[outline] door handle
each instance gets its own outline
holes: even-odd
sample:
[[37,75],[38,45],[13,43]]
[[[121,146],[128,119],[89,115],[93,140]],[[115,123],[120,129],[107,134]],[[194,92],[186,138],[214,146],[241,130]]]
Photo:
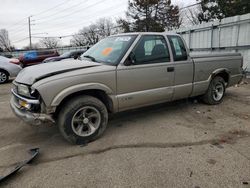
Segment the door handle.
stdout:
[[169,72],[174,72],[175,68],[173,67],[168,67],[167,70]]

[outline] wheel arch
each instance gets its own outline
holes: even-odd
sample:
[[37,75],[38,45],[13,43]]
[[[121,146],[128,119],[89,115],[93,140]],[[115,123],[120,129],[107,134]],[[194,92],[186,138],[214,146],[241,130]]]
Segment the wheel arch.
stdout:
[[222,69],[218,69],[214,71],[211,75],[211,77],[210,81],[217,76],[219,76],[223,78],[226,83],[226,85],[228,85],[230,81],[230,71],[227,69],[223,69],[225,68]]
[[102,85],[91,84],[85,85],[86,84],[82,85],[81,83],[81,85],[69,87],[70,88],[65,89],[58,94],[54,99],[52,102],[51,106],[55,106],[56,108],[55,113],[57,114],[60,109],[66,102],[75,97],[77,97],[83,95],[87,95],[92,96],[102,101],[107,108],[108,112],[114,112],[116,108],[116,101],[112,94],[112,90],[106,86]]
[[9,77],[10,75],[10,74],[6,69],[0,68],[0,72],[1,71],[5,72]]

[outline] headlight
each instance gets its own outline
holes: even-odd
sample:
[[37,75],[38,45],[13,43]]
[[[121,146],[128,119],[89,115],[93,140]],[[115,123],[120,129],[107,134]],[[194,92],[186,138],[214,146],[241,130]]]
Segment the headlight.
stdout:
[[19,85],[18,86],[18,93],[21,95],[25,96],[30,97],[30,91],[28,86],[21,84]]

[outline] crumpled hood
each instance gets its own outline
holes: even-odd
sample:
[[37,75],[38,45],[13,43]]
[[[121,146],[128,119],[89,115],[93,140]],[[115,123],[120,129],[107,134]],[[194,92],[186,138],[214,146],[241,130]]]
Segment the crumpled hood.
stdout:
[[18,75],[15,80],[16,82],[25,84],[30,85],[31,85],[37,81],[47,77],[63,73],[80,69],[84,69],[93,67],[97,66],[101,66],[101,64],[93,62],[87,61],[81,60],[83,61],[77,60],[66,60],[62,62],[59,61],[57,62],[46,63],[32,66],[24,68]]

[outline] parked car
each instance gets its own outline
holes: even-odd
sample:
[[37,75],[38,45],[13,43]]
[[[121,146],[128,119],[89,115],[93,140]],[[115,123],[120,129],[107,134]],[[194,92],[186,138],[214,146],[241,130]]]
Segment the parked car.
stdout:
[[87,51],[85,50],[78,50],[74,51],[66,52],[59,56],[55,57],[46,58],[43,62],[44,63],[59,61],[64,60],[62,59],[67,59],[72,58],[77,59],[85,52]]
[[25,53],[19,57],[19,61],[20,61],[22,67],[24,67],[41,63],[44,59],[51,57],[54,57],[59,56],[59,52],[58,54],[57,50],[45,50],[41,51],[30,51]]
[[18,64],[18,60],[16,59],[11,59],[1,56],[0,57],[0,84],[2,84],[8,82],[9,78],[12,77],[16,77],[19,72],[20,72],[22,68],[18,65],[16,64]]
[[238,83],[242,80],[242,73],[243,59],[240,53],[232,53],[210,54],[191,56],[187,47],[181,36],[173,34],[159,33],[131,33],[111,36],[102,40],[95,45],[82,55],[81,60],[65,60],[63,64],[59,62],[44,64],[27,68],[18,75],[14,82],[14,88],[12,92],[11,106],[15,114],[22,119],[31,124],[39,124],[43,122],[49,121],[57,123],[60,131],[64,138],[72,143],[80,144],[92,141],[101,136],[107,126],[108,120],[108,114],[141,107],[149,105],[191,97],[200,96],[204,102],[210,105],[215,105],[222,102],[226,88]]

